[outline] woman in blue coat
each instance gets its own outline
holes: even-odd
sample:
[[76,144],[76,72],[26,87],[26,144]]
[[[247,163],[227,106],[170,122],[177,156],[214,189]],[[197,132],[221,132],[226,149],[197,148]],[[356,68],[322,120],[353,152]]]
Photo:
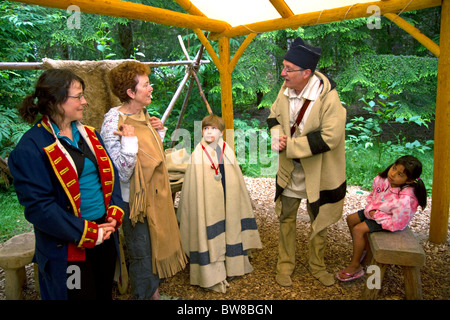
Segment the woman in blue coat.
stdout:
[[80,123],[87,103],[83,95],[84,81],[69,70],[61,69],[51,69],[43,72],[37,82],[34,93],[26,97],[19,109],[19,114],[27,123],[34,123],[37,116],[42,116],[30,130],[25,133],[9,157],[8,164],[14,179],[14,184],[19,201],[25,208],[25,218],[33,224],[36,240],[35,261],[38,265],[41,298],[45,300],[68,299],[111,299],[113,280],[117,255],[117,230],[121,223],[123,214],[120,187],[115,168],[105,150],[100,136],[93,128]]

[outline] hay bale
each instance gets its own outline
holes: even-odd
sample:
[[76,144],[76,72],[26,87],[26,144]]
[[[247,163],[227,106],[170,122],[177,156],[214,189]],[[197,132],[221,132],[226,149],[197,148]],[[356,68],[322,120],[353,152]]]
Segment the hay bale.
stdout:
[[113,60],[91,61],[81,61],[61,60],[43,59],[43,65],[45,69],[49,69],[53,68],[60,69],[65,68],[71,70],[85,81],[86,87],[84,93],[88,106],[84,112],[82,122],[87,125],[95,127],[99,131],[104,120],[104,114],[112,107],[120,105],[120,100],[112,93],[110,83],[108,77],[108,72],[115,67],[126,60]]

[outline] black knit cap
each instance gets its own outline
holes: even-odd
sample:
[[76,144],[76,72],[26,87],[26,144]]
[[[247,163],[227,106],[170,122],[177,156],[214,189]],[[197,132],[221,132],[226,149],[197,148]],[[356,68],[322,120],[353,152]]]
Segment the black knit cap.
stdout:
[[311,69],[312,72],[314,72],[321,55],[321,48],[312,46],[307,44],[299,37],[294,40],[284,58],[286,60],[304,69]]

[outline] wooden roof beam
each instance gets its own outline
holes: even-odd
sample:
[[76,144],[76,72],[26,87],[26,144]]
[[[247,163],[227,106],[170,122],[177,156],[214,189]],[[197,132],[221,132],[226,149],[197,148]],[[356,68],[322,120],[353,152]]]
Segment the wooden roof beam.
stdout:
[[[40,62],[0,62],[0,70],[45,70],[44,63]],[[187,65],[191,65],[196,61],[190,60],[184,60],[180,61],[156,62],[149,62],[141,61],[141,63],[145,64],[152,68],[164,67],[169,66]],[[211,62],[208,60],[201,60],[200,63],[203,64],[208,64]],[[120,60],[127,61],[131,59],[120,59],[113,61],[118,61]]]
[[292,16],[294,16],[294,14],[290,8],[285,2],[284,0],[270,0],[270,1],[274,7],[278,12],[281,16],[283,18],[288,18]]
[[232,73],[238,61],[242,55],[245,50],[251,42],[257,35],[256,33],[251,33],[253,34],[249,34],[244,41],[240,46],[233,56],[232,60],[231,60],[228,69],[229,67],[229,73]]
[[418,10],[441,5],[441,0],[400,0],[396,1],[375,1],[367,3],[359,3],[354,5],[301,14],[292,16],[288,18],[280,18],[233,27],[221,33],[211,33],[209,39],[216,40],[222,37],[226,37],[231,38],[246,35],[250,33],[260,33],[302,26],[321,24],[371,16],[371,12],[367,13],[367,8],[371,5],[377,5],[380,9],[380,14],[391,13],[395,13],[405,11]]
[[195,32],[198,38],[209,54],[215,65],[220,73],[223,73],[225,71],[219,58],[207,38],[200,29],[194,29],[194,34]]
[[[13,1],[36,5],[61,9],[66,9],[71,5],[75,5],[79,7],[81,12],[109,16],[119,17],[156,23],[171,26],[193,29],[199,29],[207,31],[220,33],[231,27],[227,22],[208,18],[207,17],[176,12],[170,10],[158,8],[136,3],[117,0],[98,0],[94,1],[88,0],[13,0]],[[180,3],[187,3],[187,1],[180,1]]]
[[206,15],[195,6],[191,1],[187,0],[173,0],[176,2],[187,12],[192,15],[202,16],[206,17]]
[[396,14],[392,13],[385,13],[384,16],[396,24],[405,31],[413,37],[418,41],[437,57],[439,58],[440,54],[440,49],[438,45],[433,41],[425,35],[418,29]]

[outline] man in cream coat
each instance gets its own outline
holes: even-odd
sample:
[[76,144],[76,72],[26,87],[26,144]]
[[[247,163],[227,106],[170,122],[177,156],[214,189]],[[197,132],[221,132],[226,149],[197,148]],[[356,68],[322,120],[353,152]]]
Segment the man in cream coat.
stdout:
[[286,79],[272,107],[267,121],[272,137],[272,150],[279,152],[279,165],[276,178],[276,211],[280,220],[279,248],[276,281],[283,286],[292,286],[291,276],[295,267],[296,235],[296,218],[301,199],[307,199],[307,208],[311,221],[311,231],[309,239],[309,269],[313,276],[326,286],[334,284],[334,276],[326,270],[324,259],[326,241],[327,227],[341,219],[346,188],[345,161],[345,134],[346,112],[339,99],[334,82],[315,70],[321,54],[320,48],[313,47],[305,43],[301,38],[296,38],[284,58],[281,76]]

